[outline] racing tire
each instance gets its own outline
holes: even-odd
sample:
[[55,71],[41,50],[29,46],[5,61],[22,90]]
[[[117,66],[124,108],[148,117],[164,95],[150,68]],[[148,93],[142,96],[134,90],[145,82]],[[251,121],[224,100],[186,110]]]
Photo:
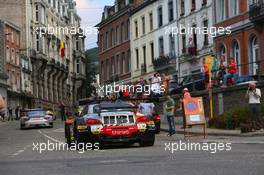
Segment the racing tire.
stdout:
[[25,130],[24,125],[20,124],[20,130],[24,130],[24,128]]
[[65,136],[66,142],[69,147],[71,146],[71,136],[70,129],[69,125],[65,125]]
[[153,146],[155,142],[155,134],[154,133],[152,134],[148,134],[142,138],[142,139],[139,143],[140,146],[142,147]]

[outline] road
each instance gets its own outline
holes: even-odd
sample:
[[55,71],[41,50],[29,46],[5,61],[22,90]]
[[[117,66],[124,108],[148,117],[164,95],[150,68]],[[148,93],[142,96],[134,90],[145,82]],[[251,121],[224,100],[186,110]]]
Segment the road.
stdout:
[[33,144],[50,142],[53,143],[64,141],[63,125],[60,121],[56,121],[54,128],[48,129],[42,129],[20,130],[18,121],[0,123],[0,175],[84,175],[99,175],[103,174],[108,175],[144,175],[176,175],[209,175],[213,174],[238,175],[262,175],[264,171],[264,137],[258,137],[251,138],[245,137],[210,137],[205,140],[200,139],[202,142],[196,139],[191,142],[203,144],[218,143],[231,143],[232,150],[218,151],[214,154],[207,150],[194,151],[188,150],[182,151],[176,150],[172,153],[166,145],[183,142],[182,135],[176,135],[172,137],[167,137],[166,133],[162,132],[156,137],[156,141],[154,147],[139,147],[138,145],[126,146],[118,145],[107,148],[103,150],[95,151],[88,150],[81,153],[77,151],[64,151],[60,150],[54,151],[45,151],[41,153],[35,149]]

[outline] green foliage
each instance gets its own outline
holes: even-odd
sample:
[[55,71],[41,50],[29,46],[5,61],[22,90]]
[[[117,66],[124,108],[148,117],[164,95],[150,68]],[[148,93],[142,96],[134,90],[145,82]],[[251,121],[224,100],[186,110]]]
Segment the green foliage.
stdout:
[[[246,123],[249,119],[249,111],[248,107],[244,107],[240,108],[237,108],[229,112],[227,112],[220,116],[216,116],[212,119],[209,122],[209,126],[214,128],[225,129],[234,129],[239,128],[241,123]],[[263,108],[262,107],[264,113],[264,106]]]
[[86,92],[86,97],[90,97],[93,94],[95,94],[96,90],[94,86],[93,85],[96,81],[96,76],[98,68],[97,54],[98,49],[96,48],[92,48],[94,49],[87,50],[85,53],[86,58],[85,62],[86,66],[86,78],[85,82]]

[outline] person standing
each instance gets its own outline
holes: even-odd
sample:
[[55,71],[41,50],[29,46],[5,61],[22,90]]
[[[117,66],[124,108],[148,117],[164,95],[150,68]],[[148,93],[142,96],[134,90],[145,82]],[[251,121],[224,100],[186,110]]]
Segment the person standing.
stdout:
[[159,74],[160,73],[155,73],[151,80],[151,86],[152,96],[157,97],[161,96],[160,95],[160,88],[161,78]]
[[250,82],[249,85],[246,95],[246,97],[249,99],[248,104],[249,102],[249,107],[252,131],[254,131],[259,130],[264,128],[264,125],[263,120],[261,116],[261,103],[260,101],[261,97],[261,93],[260,89],[256,88],[256,83],[254,82]]
[[165,72],[163,73],[162,82],[162,88],[165,90],[164,95],[168,95],[168,90],[169,92],[168,88],[169,90],[169,77],[167,72]]
[[169,126],[169,132],[167,136],[171,136],[176,133],[176,129],[174,117],[175,107],[175,102],[171,97],[169,94],[167,97],[167,99],[164,103],[163,107],[164,115],[166,116]]
[[14,119],[19,120],[19,116],[20,108],[18,105],[15,110],[15,112],[16,118]]
[[8,121],[12,120],[13,121],[14,120],[13,115],[13,111],[12,113],[13,109],[10,107],[8,107]]

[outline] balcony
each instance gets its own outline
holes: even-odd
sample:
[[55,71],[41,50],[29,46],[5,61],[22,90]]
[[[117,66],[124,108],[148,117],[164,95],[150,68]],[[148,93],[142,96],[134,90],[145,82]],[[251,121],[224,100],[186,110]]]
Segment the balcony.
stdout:
[[175,52],[173,52],[169,53],[170,54],[163,56],[158,57],[160,58],[155,59],[153,63],[155,71],[156,70],[160,70],[168,68],[172,64],[175,62],[176,64],[176,57]]
[[264,2],[262,1],[257,1],[259,2],[255,2],[249,6],[249,19],[254,23],[263,23],[264,15]]

